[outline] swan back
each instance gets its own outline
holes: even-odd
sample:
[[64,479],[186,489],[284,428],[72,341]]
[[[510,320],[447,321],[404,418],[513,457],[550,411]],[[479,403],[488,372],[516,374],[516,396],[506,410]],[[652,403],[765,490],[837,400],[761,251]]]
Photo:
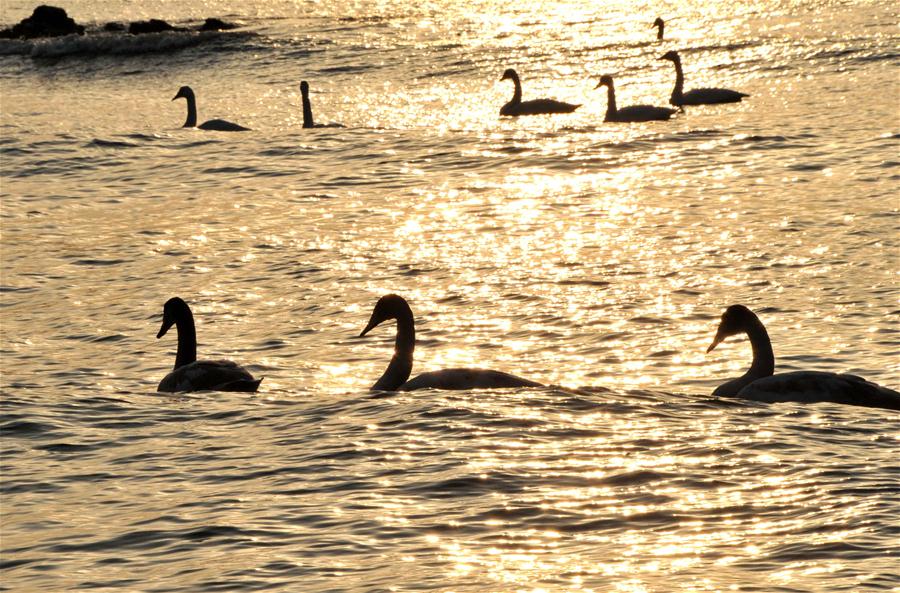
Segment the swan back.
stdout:
[[813,371],[799,371],[778,374],[758,379],[741,389],[736,395],[743,398],[766,402],[804,402],[808,403],[827,402],[900,410],[900,393],[868,381],[855,375]]
[[493,389],[527,387],[541,387],[542,384],[507,373],[499,371],[479,369],[453,368],[423,373],[405,383],[399,387],[399,391],[410,391],[422,389],[462,390],[475,389]]
[[164,392],[187,392],[213,390],[218,391],[255,392],[263,379],[254,379],[250,373],[232,361],[220,360],[218,361],[196,361],[187,365],[177,368],[164,377],[158,386],[157,391]]
[[235,123],[220,119],[212,119],[214,120],[209,120],[197,126],[200,129],[210,131],[224,131],[229,132],[250,131],[250,128],[245,127]]

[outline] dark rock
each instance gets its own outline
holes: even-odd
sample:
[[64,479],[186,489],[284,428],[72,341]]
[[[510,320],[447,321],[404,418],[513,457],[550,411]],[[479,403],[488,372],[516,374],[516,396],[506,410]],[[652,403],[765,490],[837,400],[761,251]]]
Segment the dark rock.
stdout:
[[107,32],[122,32],[126,31],[126,27],[123,23],[115,22],[109,22],[104,25],[103,30]]
[[22,38],[27,39],[43,37],[53,37],[74,34],[83,35],[84,27],[76,23],[73,19],[69,18],[65,10],[54,6],[41,5],[34,10],[31,16],[23,20],[11,28],[0,32],[0,36],[8,38]]
[[202,25],[197,29],[200,31],[210,31],[229,30],[238,28],[238,25],[226,22],[214,17],[211,17],[206,19]]
[[129,33],[134,35],[170,31],[184,31],[185,29],[175,27],[163,20],[157,19],[152,19],[145,21],[136,21],[129,24],[128,31]]

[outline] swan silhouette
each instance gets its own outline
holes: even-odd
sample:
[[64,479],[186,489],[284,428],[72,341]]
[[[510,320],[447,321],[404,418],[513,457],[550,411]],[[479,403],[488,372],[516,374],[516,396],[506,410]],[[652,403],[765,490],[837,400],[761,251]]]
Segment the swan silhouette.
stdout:
[[608,105],[604,121],[609,122],[642,122],[651,121],[668,120],[676,111],[675,109],[646,105],[636,105],[617,109],[613,78],[609,75],[602,75],[596,88],[607,86]]
[[505,70],[500,80],[512,80],[514,84],[514,94],[512,99],[501,108],[500,115],[507,116],[514,116],[563,113],[570,113],[578,108],[581,104],[572,104],[550,99],[536,99],[522,102],[522,89],[520,80],[516,71],[512,68]]
[[338,123],[320,124],[314,123],[310,99],[309,96],[309,85],[307,81],[301,81],[300,88],[302,97],[303,115],[303,128],[343,128],[344,126]]
[[797,401],[804,402],[832,402],[900,410],[900,393],[868,381],[855,375],[813,371],[802,371],[774,374],[774,354],[769,336],[758,316],[745,306],[737,304],[728,307],[723,314],[714,339],[706,352],[710,352],[728,337],[743,333],[749,337],[753,353],[753,359],[750,369],[742,376],[724,383],[714,390],[713,395],[722,396],[735,396],[765,402]]
[[254,379],[250,373],[235,363],[227,360],[213,361],[196,361],[196,334],[193,316],[187,303],[179,297],[174,297],[165,302],[162,323],[156,339],[163,337],[174,323],[178,337],[178,345],[174,369],[162,379],[157,389],[161,392],[187,392],[205,390],[246,392],[255,392],[262,379]]
[[250,129],[229,121],[218,119],[209,120],[197,126],[197,112],[195,95],[192,89],[188,86],[182,86],[178,91],[172,101],[182,98],[186,99],[187,103],[187,119],[182,127],[189,128],[195,128],[211,131],[249,131]]
[[393,319],[397,321],[397,330],[394,355],[381,378],[372,386],[371,390],[386,391],[409,391],[428,388],[450,390],[529,387],[539,387],[543,385],[504,372],[478,369],[456,368],[423,373],[408,381],[413,365],[413,354],[415,346],[415,333],[413,313],[406,300],[394,293],[382,297],[378,300],[368,323],[360,335],[360,338],[385,321]]
[[664,38],[664,33],[665,23],[661,17],[657,17],[651,26],[651,28],[658,28],[657,36],[657,40],[662,41]]
[[745,97],[749,97],[750,95],[729,89],[713,88],[701,88],[683,92],[684,78],[680,57],[676,51],[669,51],[658,58],[673,62],[676,72],[676,82],[670,100],[670,104],[680,107],[687,105],[719,104],[740,102]]

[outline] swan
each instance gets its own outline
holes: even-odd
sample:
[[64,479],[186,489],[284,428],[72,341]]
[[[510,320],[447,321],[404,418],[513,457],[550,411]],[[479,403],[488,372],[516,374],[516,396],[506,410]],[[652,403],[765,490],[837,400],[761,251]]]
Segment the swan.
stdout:
[[250,373],[234,362],[225,360],[215,361],[196,361],[196,335],[193,317],[189,307],[185,301],[178,297],[173,297],[164,304],[162,325],[157,335],[157,340],[165,335],[172,325],[176,326],[178,338],[178,347],[173,371],[166,375],[159,384],[157,390],[163,392],[185,392],[205,390],[248,392],[255,392],[263,378],[254,379]]
[[541,387],[541,384],[498,371],[462,368],[447,369],[420,374],[412,380],[408,380],[413,366],[413,353],[415,346],[415,333],[413,313],[406,300],[397,294],[388,294],[378,300],[368,323],[360,335],[361,338],[377,326],[387,320],[397,319],[397,331],[394,356],[381,378],[370,389],[381,391],[409,391],[429,388],[451,390],[527,387]]
[[723,314],[714,340],[708,349],[707,354],[729,336],[745,333],[749,337],[753,352],[753,361],[749,370],[742,376],[724,383],[714,390],[713,396],[735,396],[765,402],[798,401],[807,402],[820,402],[825,401],[900,410],[900,393],[865,380],[855,375],[813,371],[802,371],[774,374],[774,354],[769,336],[758,316],[745,306],[736,304],[727,308]]
[[344,126],[338,123],[320,124],[314,123],[309,95],[309,85],[307,81],[301,81],[300,88],[302,96],[303,114],[303,128],[343,128]]
[[536,99],[522,102],[522,89],[519,77],[515,70],[510,68],[504,71],[500,81],[510,79],[514,82],[514,97],[500,109],[500,115],[507,116],[535,115],[540,114],[571,113],[581,105],[579,104],[571,104],[550,99]]
[[665,23],[661,17],[657,17],[651,26],[651,28],[658,27],[657,40],[661,41],[664,37],[664,33]]
[[172,101],[182,98],[186,98],[188,111],[186,120],[183,127],[188,128],[192,128],[196,127],[203,130],[222,131],[249,131],[250,129],[235,123],[219,119],[215,119],[207,121],[197,126],[197,117],[196,100],[193,90],[188,86],[182,86],[178,91]]
[[668,120],[677,111],[674,109],[645,105],[638,105],[625,107],[621,109],[617,109],[613,78],[609,75],[603,75],[595,88],[599,88],[602,86],[607,86],[608,101],[607,110],[604,121],[609,122],[640,122],[664,120]]
[[314,126],[312,111],[309,96],[309,86],[307,81],[301,81],[300,88],[302,96],[303,116],[303,128],[313,128]]
[[739,102],[745,97],[749,97],[750,95],[729,89],[709,88],[694,89],[683,93],[684,77],[680,57],[676,51],[669,51],[658,58],[674,62],[676,73],[676,82],[670,100],[670,104],[677,106],[731,103]]

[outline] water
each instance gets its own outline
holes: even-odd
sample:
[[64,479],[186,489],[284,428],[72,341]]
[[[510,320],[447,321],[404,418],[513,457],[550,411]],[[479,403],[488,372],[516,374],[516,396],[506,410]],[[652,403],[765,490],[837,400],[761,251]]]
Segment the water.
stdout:
[[[813,2],[740,4],[540,3],[261,2],[141,3],[78,0],[65,5],[71,17],[94,28],[107,21],[159,17],[181,25],[212,15],[245,23],[236,33],[0,43],[2,202],[2,585],[12,591],[807,591],[899,590],[900,476],[897,412],[829,404],[767,404],[711,398],[711,389],[749,366],[750,344],[735,337],[706,355],[722,309],[738,301],[759,312],[773,339],[778,371],[812,369],[851,372],[895,388],[900,384],[898,308],[898,37],[890,4]],[[417,316],[417,371],[469,365],[503,369],[553,386],[545,389],[372,395],[367,391],[390,359],[394,331],[388,324],[358,339],[376,299],[389,291],[405,295]],[[166,298],[185,297],[195,312],[201,357],[235,359],[264,380],[259,394],[157,395],[154,388],[174,362],[175,336],[155,340]],[[671,64],[655,58],[672,48],[681,50],[689,88],[719,85],[753,94],[744,104],[692,109],[668,123],[604,125],[605,92],[593,89],[602,73],[615,75],[619,104],[666,104],[674,79]],[[513,91],[499,76],[509,66],[520,71],[526,98],[546,96],[585,105],[571,116],[500,119],[496,113]],[[200,120],[223,117],[254,129],[241,135],[183,130],[185,102],[170,100],[184,83],[197,93]],[[309,79],[316,119],[346,126],[303,131],[298,84]],[[35,6],[11,0],[0,5],[0,21],[13,24]],[[670,18],[662,45],[649,25],[658,14]]]

